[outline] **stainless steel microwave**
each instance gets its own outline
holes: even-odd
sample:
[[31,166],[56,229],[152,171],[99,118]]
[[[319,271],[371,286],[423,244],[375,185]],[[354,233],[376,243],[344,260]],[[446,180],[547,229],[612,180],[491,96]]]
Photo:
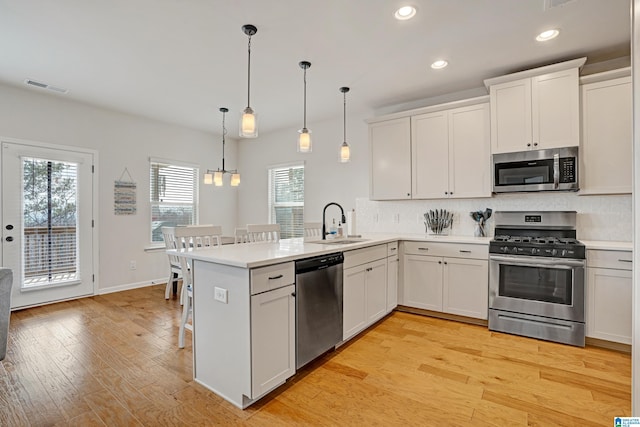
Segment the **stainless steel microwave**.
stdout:
[[515,192],[546,191],[578,191],[578,147],[568,147],[564,148],[535,150],[521,152],[496,154],[492,155],[493,173],[493,189],[494,193]]

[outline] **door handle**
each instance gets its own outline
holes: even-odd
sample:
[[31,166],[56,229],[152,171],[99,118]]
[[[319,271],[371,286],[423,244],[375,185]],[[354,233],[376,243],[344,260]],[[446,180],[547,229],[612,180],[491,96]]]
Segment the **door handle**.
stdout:
[[15,239],[11,236],[8,236],[4,239],[8,242],[11,242]]
[[8,230],[11,230],[15,227],[11,224],[9,224],[4,227]]
[[276,276],[271,276],[267,278],[270,280],[274,280],[282,278],[283,276],[284,275],[280,274]]

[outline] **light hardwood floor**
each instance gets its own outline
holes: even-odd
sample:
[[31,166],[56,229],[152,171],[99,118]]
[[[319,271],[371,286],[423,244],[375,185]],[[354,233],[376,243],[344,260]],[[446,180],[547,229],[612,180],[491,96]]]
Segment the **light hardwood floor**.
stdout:
[[630,416],[630,355],[592,347],[584,349],[492,332],[488,328],[404,313],[395,312],[356,339],[305,368],[283,386],[243,412],[192,381],[192,355],[189,331],[186,349],[176,347],[180,310],[177,300],[164,301],[162,285],[14,312],[11,318],[9,349],[6,359],[0,363],[0,426],[35,426],[58,425],[98,426],[141,425],[314,425],[367,426],[371,425],[480,426],[612,426],[614,416]]

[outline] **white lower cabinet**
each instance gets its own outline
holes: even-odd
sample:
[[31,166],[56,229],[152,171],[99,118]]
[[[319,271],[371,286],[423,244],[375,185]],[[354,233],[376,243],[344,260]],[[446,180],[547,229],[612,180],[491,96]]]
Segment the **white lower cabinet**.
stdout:
[[194,279],[193,316],[194,327],[193,332],[194,380],[241,408],[246,407],[284,382],[295,373],[295,301],[293,296],[295,276],[294,262],[290,262],[252,269],[231,266],[204,261],[193,260]]
[[288,378],[295,374],[295,301],[293,295],[295,291],[295,285],[290,285],[285,287],[251,296],[251,332],[252,398],[258,397],[282,383]]
[[488,249],[486,245],[467,245],[451,243],[413,242],[403,242],[402,298],[401,305],[487,320],[488,308]]
[[387,244],[345,252],[345,260],[343,278],[343,341],[350,338],[384,316],[387,312]]
[[631,252],[619,251],[587,250],[587,262],[586,317],[586,333],[588,337],[626,344],[631,344],[632,336],[632,285]]

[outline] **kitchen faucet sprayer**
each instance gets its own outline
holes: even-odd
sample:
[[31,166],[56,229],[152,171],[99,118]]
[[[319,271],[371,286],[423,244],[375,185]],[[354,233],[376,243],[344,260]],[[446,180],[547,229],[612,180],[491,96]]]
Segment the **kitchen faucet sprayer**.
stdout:
[[322,223],[322,239],[326,241],[326,234],[327,236],[326,227],[326,222],[325,218],[326,210],[329,206],[334,205],[338,207],[341,211],[342,224],[346,223],[346,215],[345,217],[344,211],[341,205],[335,202],[331,202],[326,205],[325,206],[323,210]]

